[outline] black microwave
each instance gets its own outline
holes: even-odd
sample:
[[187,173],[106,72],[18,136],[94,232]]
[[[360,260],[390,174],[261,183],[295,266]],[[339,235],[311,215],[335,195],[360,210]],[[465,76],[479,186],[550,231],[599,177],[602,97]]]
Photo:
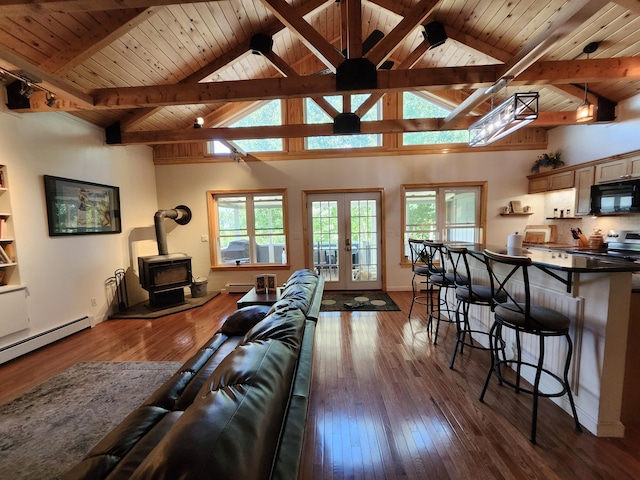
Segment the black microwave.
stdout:
[[626,214],[631,213],[640,213],[640,179],[603,184],[599,184],[591,186],[591,208],[590,213],[596,215]]

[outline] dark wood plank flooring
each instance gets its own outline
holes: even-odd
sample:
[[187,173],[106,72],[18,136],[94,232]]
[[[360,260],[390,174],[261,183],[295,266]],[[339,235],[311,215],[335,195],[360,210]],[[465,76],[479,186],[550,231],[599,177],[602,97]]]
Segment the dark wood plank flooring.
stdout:
[[[578,433],[573,429],[572,418],[549,400],[540,401],[538,446],[528,442],[531,398],[491,383],[484,405],[477,400],[489,360],[486,352],[470,350],[456,360],[456,371],[448,368],[454,337],[453,327],[443,323],[438,344],[434,346],[426,330],[425,313],[418,305],[410,322],[407,318],[411,297],[410,292],[390,292],[402,312],[322,312],[318,323],[312,393],[301,473],[303,479],[610,479],[640,479],[640,428],[628,428],[625,439],[597,438],[588,432]],[[218,329],[226,316],[233,311],[240,295],[220,295],[202,307],[153,320],[110,320],[25,356],[0,366],[0,402],[8,401],[80,361],[185,361]]]

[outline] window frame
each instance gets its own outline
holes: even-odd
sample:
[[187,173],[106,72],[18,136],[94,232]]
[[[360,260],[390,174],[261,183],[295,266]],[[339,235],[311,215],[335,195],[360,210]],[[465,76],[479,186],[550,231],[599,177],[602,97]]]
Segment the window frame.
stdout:
[[[207,190],[208,213],[210,268],[214,270],[242,270],[289,269],[290,264],[289,255],[285,264],[281,263],[276,256],[274,263],[250,263],[232,264],[218,262],[219,255],[220,233],[218,211],[218,198],[223,197],[227,198],[235,196],[242,197],[251,197],[251,204],[256,196],[280,195],[282,200],[283,232],[285,251],[289,253],[288,220],[288,206],[287,189],[268,189],[226,190]],[[255,218],[255,207],[252,211],[247,210],[247,235],[249,239],[250,251],[256,244],[256,238],[262,236],[255,233],[255,223],[250,222]]]
[[[326,137],[319,137],[313,136],[304,138],[304,151],[309,152],[337,151],[342,150],[361,150],[379,148],[383,147],[384,141],[383,134],[379,133],[363,135],[372,135],[376,137],[376,145],[358,146],[346,146],[342,145],[338,147],[320,148],[311,148],[309,145],[309,138],[317,139],[338,137],[350,137],[359,135],[361,134],[333,135]],[[302,99],[303,118],[306,125],[321,125],[324,123],[329,123],[333,121],[326,112],[316,105],[319,110],[327,116],[326,122],[309,122],[309,106],[314,105],[314,101],[309,96]],[[371,112],[375,110],[376,114],[376,121],[382,120],[384,117],[382,97],[366,113],[363,118]],[[330,97],[341,98],[341,95],[327,95],[323,97],[327,102],[331,103]],[[361,95],[364,97],[358,106],[367,101],[369,94],[353,94],[356,95]],[[339,112],[343,110],[343,103],[336,108]],[[352,111],[358,108],[352,105]],[[362,122],[372,121],[367,120],[361,119]]]
[[427,190],[436,190],[436,224],[435,231],[437,235],[436,240],[440,237],[439,232],[442,232],[446,223],[445,212],[445,194],[448,189],[460,189],[461,192],[467,189],[477,189],[479,197],[478,201],[477,212],[478,217],[475,228],[479,228],[479,234],[478,243],[485,243],[486,225],[487,181],[469,182],[428,183],[422,184],[405,184],[401,185],[401,223],[402,241],[400,247],[401,266],[411,266],[411,262],[406,250],[409,236],[406,214],[407,208],[407,192]]

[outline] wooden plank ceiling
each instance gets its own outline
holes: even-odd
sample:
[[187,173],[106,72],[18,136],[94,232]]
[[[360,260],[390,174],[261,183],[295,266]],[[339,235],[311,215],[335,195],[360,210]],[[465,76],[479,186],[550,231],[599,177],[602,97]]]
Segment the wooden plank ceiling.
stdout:
[[[0,0],[0,68],[37,81],[36,85],[56,94],[55,106],[46,106],[47,93],[37,88],[26,106],[13,107],[17,112],[66,111],[102,127],[119,125],[123,143],[160,143],[195,142],[211,138],[213,129],[192,129],[194,117],[205,117],[205,127],[215,127],[216,138],[233,139],[229,129],[220,128],[262,99],[311,97],[333,117],[338,113],[323,101],[323,95],[351,92],[372,93],[372,101],[389,92],[419,91],[452,111],[446,119],[405,122],[386,120],[369,124],[366,131],[385,133],[407,130],[463,129],[491,107],[492,96],[485,91],[502,78],[512,78],[506,87],[494,94],[494,102],[518,91],[539,91],[541,116],[534,124],[539,127],[551,127],[574,122],[574,111],[582,101],[587,81],[590,101],[620,102],[640,93],[640,0],[561,0],[503,1],[487,0],[371,0],[223,0],[217,1],[137,0]],[[349,82],[345,90],[337,90],[335,72],[347,57],[350,61],[365,58],[378,68],[373,86]],[[425,38],[423,25],[436,21],[444,25],[448,38],[444,44],[433,48]],[[283,137],[314,135],[327,130],[326,126],[285,125],[276,132]],[[257,34],[273,38],[273,49],[252,55],[250,46]],[[385,35],[372,46],[365,40],[377,30]],[[590,42],[598,42],[598,50],[588,55],[583,50]]]

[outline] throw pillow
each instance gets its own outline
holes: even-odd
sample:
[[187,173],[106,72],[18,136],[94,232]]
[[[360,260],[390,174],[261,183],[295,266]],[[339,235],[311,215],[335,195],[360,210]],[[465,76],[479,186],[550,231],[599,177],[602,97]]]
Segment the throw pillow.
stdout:
[[270,306],[258,305],[252,305],[237,310],[228,317],[222,326],[220,331],[225,334],[231,336],[240,335],[244,335],[259,322],[265,318],[270,309]]

